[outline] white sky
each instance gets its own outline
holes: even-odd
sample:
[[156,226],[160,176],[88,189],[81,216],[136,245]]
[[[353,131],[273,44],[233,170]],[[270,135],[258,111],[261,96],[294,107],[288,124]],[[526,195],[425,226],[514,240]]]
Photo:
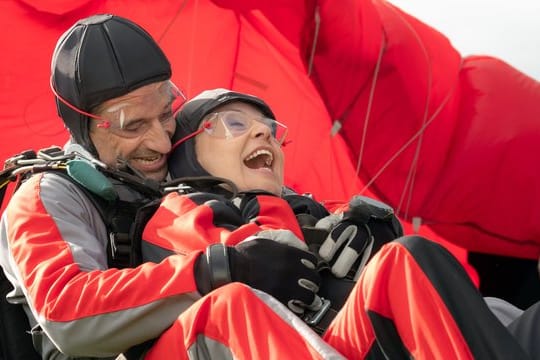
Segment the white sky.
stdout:
[[393,4],[445,34],[459,51],[464,55],[492,55],[500,58],[530,76],[540,81],[540,0],[392,0],[388,0]]

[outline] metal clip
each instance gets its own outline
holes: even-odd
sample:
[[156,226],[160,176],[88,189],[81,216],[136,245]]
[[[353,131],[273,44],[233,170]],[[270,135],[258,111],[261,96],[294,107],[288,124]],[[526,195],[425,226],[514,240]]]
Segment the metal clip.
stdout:
[[69,157],[70,156],[66,156],[61,148],[57,146],[51,146],[51,147],[38,150],[37,157],[48,161],[56,161],[63,160]]
[[177,192],[180,194],[185,194],[190,193],[196,191],[190,186],[182,183],[175,186],[171,186],[163,188],[163,193]]
[[321,298],[322,302],[321,308],[316,312],[312,312],[310,313],[305,315],[303,319],[305,323],[311,326],[314,326],[318,324],[326,314],[330,308],[331,306],[331,301],[327,299]]
[[21,165],[21,161],[27,160],[28,161],[35,161],[36,159],[36,153],[32,150],[28,150],[13,156],[5,160],[3,170],[7,170],[9,168],[14,167],[18,165]]
[[111,254],[110,254],[112,259],[116,259],[117,255],[117,250],[118,252],[116,241],[116,234],[113,232],[109,232],[109,236],[110,248]]

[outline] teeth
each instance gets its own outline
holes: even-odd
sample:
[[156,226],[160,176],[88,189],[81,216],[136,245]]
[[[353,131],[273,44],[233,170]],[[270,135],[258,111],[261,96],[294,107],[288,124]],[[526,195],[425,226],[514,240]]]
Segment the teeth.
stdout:
[[272,164],[273,160],[273,155],[270,151],[263,149],[259,149],[261,150],[258,150],[249,155],[245,160],[246,161],[252,160],[253,159],[261,155],[267,155],[267,157],[265,161],[265,165],[268,166],[269,166]]
[[150,163],[154,162],[160,158],[158,157],[153,157],[151,158],[136,158],[133,160],[140,162],[146,163]]

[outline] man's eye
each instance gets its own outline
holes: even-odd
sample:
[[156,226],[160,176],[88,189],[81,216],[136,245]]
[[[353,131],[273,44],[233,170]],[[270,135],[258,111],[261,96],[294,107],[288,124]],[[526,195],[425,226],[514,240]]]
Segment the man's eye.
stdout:
[[144,124],[141,122],[135,122],[127,124],[123,127],[122,128],[123,131],[132,132],[137,132],[141,130],[143,128]]
[[163,123],[168,121],[172,119],[173,117],[173,113],[172,111],[168,111],[164,113],[162,113],[159,117],[159,121]]

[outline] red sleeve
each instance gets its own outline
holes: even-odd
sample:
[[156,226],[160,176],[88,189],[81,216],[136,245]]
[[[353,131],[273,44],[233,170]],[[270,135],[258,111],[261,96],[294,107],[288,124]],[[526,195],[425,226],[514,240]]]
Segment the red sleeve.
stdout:
[[[239,219],[233,208],[222,203],[207,200],[201,203],[200,198],[194,199],[190,196],[171,193],[164,198],[160,206],[145,228],[143,235],[144,241],[160,247],[177,253],[186,254],[195,250],[204,251],[209,244],[220,242],[232,246],[262,230],[281,229],[288,229],[301,239],[303,239],[302,233],[295,216],[287,202],[276,196],[259,196],[259,213],[247,223],[244,219]],[[230,219],[230,223],[225,223],[224,219]]]

